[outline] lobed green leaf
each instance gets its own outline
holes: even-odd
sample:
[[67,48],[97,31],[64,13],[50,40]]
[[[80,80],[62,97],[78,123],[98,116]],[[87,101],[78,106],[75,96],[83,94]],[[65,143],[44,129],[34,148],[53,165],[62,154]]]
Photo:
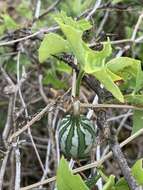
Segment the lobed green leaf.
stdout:
[[65,52],[69,51],[69,46],[67,41],[62,38],[62,37],[57,34],[51,33],[50,33],[46,35],[45,36],[40,46],[39,51],[39,60],[41,63],[45,61],[47,59],[52,55],[59,54],[57,53]]
[[67,161],[62,157],[57,171],[57,186],[58,190],[77,190],[75,189],[82,190],[89,190],[87,186],[85,184],[79,174],[75,175],[74,175],[69,168]]

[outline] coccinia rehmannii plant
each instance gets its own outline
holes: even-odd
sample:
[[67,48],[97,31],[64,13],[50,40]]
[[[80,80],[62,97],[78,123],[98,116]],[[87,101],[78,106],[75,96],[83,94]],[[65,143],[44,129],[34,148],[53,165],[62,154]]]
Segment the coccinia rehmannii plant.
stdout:
[[[53,55],[57,55],[61,53],[69,53],[75,56],[78,63],[79,73],[76,84],[76,97],[79,97],[79,92],[81,81],[84,75],[88,74],[92,75],[103,84],[106,89],[111,92],[114,98],[118,101],[122,103],[129,103],[135,105],[143,105],[143,96],[140,92],[142,88],[143,84],[143,73],[141,69],[141,61],[127,57],[123,57],[108,59],[111,57],[112,51],[111,45],[109,40],[103,44],[103,49],[100,51],[95,51],[90,48],[88,44],[83,41],[82,36],[84,31],[88,30],[92,27],[88,21],[82,19],[76,21],[69,17],[63,12],[62,12],[53,17],[58,24],[64,35],[53,33],[46,34],[44,38],[39,49],[39,59],[41,63],[45,61]],[[71,157],[77,159],[84,158],[88,157],[96,136],[94,127],[91,121],[81,114],[79,109],[75,111],[74,107],[72,115],[66,115],[61,121],[59,127],[59,141],[61,150],[66,157],[69,158]],[[115,184],[115,176],[112,175],[108,178],[105,179],[106,183],[104,186],[104,190],[112,189],[116,190],[121,189],[120,186],[125,188],[125,190],[129,190],[128,186],[124,178],[119,179],[119,181]],[[62,159],[58,170],[57,177],[57,182],[58,190],[63,190],[63,187],[66,186],[62,179],[64,174],[62,174],[63,169],[68,170],[64,159]],[[88,188],[82,181],[79,177],[74,175],[70,174],[69,180],[72,177],[77,180],[82,190],[86,189],[87,190]],[[133,170],[133,174],[139,184],[143,184],[142,183],[135,174],[135,167],[140,165],[142,161],[140,159],[135,165]],[[134,114],[135,115],[134,120],[143,113],[135,109]],[[68,187],[71,186],[71,189],[74,189],[74,184],[71,179],[68,183]],[[124,81],[120,86],[115,83],[119,81]],[[134,125],[133,132],[136,132],[138,126]],[[124,89],[128,89],[129,94],[124,94]],[[139,168],[140,174],[142,173],[142,167]],[[69,170],[64,173],[69,173]]]

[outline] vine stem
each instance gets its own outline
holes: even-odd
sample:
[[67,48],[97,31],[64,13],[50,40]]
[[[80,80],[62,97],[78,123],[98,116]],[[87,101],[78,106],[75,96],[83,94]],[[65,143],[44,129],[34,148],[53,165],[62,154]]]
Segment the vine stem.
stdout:
[[85,72],[82,70],[80,70],[78,76],[76,84],[76,96],[79,97],[80,91],[80,89],[81,81],[83,77]]
[[[79,76],[77,80],[77,74],[74,68],[73,70],[72,85],[71,99],[73,103],[73,114],[74,116],[78,116],[80,112],[80,104],[79,100],[75,100],[77,93],[77,81],[79,80]],[[78,59],[74,58],[74,64],[77,65],[77,60]],[[79,90],[78,91],[79,93]]]
[[[72,82],[72,89],[71,96],[72,102],[73,100],[76,96],[76,81],[77,75],[75,69],[73,69],[73,73]],[[74,58],[74,64],[77,65],[77,60],[78,59]]]

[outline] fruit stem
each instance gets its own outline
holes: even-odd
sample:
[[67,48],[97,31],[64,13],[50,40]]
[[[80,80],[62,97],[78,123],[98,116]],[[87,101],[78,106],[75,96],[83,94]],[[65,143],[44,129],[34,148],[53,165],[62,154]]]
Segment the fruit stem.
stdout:
[[76,116],[80,115],[80,102],[81,101],[77,100],[73,103],[73,115]]

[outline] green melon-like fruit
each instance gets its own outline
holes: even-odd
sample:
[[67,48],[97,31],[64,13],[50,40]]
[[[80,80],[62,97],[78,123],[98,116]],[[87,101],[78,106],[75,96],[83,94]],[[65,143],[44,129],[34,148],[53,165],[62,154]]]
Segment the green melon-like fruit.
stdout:
[[95,141],[96,132],[92,122],[83,115],[78,116],[70,115],[66,115],[61,121],[58,128],[59,136],[59,143],[61,150],[62,153],[68,158],[70,158],[71,157],[76,159],[85,158],[89,156],[91,149]]

